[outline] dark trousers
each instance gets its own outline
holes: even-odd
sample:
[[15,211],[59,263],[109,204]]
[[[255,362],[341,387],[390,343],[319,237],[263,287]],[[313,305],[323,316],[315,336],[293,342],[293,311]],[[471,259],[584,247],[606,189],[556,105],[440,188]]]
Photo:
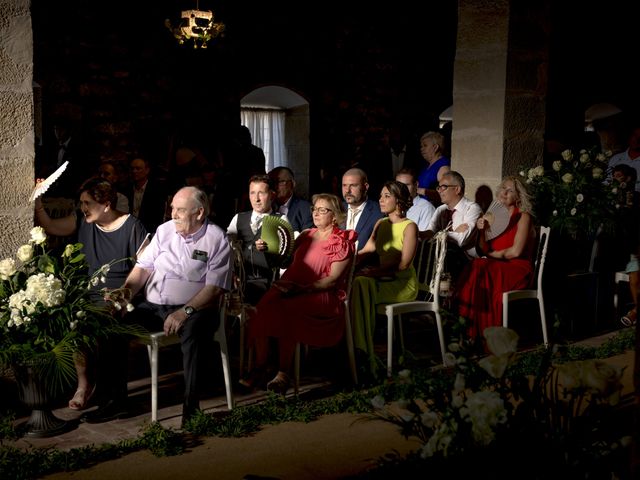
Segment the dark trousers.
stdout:
[[[186,320],[178,334],[181,341],[185,387],[184,400],[185,407],[192,410],[199,407],[199,377],[201,373],[203,360],[208,347],[213,341],[213,336],[219,325],[219,311],[215,309],[204,309],[194,313]],[[127,395],[128,345],[130,338],[114,337],[108,341],[100,351],[101,365],[99,376],[103,381],[105,399],[125,400]],[[141,301],[133,311],[125,315],[124,322],[131,324],[139,324],[151,332],[163,331],[164,319],[171,313],[181,308],[183,305],[160,305],[145,301]]]

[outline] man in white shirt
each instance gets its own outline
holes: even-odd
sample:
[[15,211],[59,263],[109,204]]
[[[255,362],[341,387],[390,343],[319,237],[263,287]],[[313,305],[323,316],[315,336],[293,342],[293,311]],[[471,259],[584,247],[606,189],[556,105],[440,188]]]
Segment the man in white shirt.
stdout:
[[455,280],[469,259],[465,252],[475,244],[476,222],[482,214],[481,207],[476,203],[471,201],[464,196],[465,190],[465,180],[457,171],[450,171],[443,174],[437,188],[442,204],[436,210],[422,238],[429,239],[436,233],[442,230],[448,229],[447,261],[447,268]]
[[256,304],[269,287],[277,270],[265,253],[268,247],[265,241],[261,239],[262,229],[262,220],[269,215],[278,215],[288,221],[287,217],[279,213],[273,213],[273,201],[275,197],[275,191],[271,180],[268,175],[255,175],[250,178],[249,185],[249,199],[252,207],[251,211],[241,212],[234,215],[227,229],[227,233],[231,240],[237,239],[242,242],[242,252],[245,277],[244,293],[246,301],[252,305]]
[[418,187],[417,174],[413,169],[407,168],[401,168],[395,176],[396,181],[404,184],[408,187],[412,200],[413,204],[406,213],[406,216],[417,224],[419,231],[426,231],[432,217],[435,211],[435,207],[426,199],[418,195],[417,191]]
[[620,164],[625,164],[635,169],[637,173],[637,179],[635,185],[635,191],[640,191],[640,125],[639,125],[632,128],[628,142],[628,148],[623,152],[617,154],[611,157],[608,164],[608,173],[607,178],[610,183],[612,177],[613,167]]

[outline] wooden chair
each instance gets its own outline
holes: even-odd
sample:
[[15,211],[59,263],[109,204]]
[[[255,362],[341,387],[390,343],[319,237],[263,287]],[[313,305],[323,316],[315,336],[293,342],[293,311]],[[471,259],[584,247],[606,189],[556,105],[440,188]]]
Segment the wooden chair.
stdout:
[[543,274],[547,251],[550,232],[550,228],[542,226],[540,228],[537,252],[535,262],[533,284],[536,288],[510,291],[503,293],[503,326],[508,328],[509,308],[510,302],[525,299],[537,299],[540,312],[542,334],[544,345],[548,346],[548,337],[542,285]]
[[[159,351],[161,347],[172,345],[180,343],[180,339],[178,335],[172,335],[168,336],[162,331],[151,333],[137,341],[147,346],[151,372],[151,418],[153,422],[157,422],[158,398],[158,381]],[[234,406],[234,398],[232,392],[232,387],[230,371],[229,357],[226,339],[226,306],[228,299],[226,294],[221,301],[220,308],[220,319],[219,326],[214,335],[214,340],[219,344],[225,383],[227,405],[230,411]]]
[[440,284],[444,271],[446,251],[446,231],[442,235],[436,234],[432,240],[421,242],[419,253],[417,270],[418,282],[418,296],[416,301],[387,304],[377,306],[377,313],[384,314],[387,319],[387,376],[392,376],[393,357],[394,319],[398,317],[398,331],[401,348],[404,354],[404,341],[402,323],[403,315],[416,313],[433,312],[435,317],[442,360],[444,365],[446,350],[440,310]]
[[[350,313],[350,306],[351,288],[355,270],[358,247],[358,241],[356,241],[354,247],[354,254],[348,272],[348,276],[346,290],[346,296],[344,300],[345,320],[345,340],[347,345],[349,361],[349,365],[354,385],[357,385],[357,373],[351,320]],[[294,364],[294,391],[297,396],[299,390],[300,376],[300,366],[301,346],[298,342],[295,349]]]

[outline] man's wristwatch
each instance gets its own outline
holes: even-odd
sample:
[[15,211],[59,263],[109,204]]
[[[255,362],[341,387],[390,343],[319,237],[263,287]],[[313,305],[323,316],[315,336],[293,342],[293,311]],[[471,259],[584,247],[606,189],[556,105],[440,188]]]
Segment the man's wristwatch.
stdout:
[[187,305],[183,307],[183,308],[187,316],[188,317],[189,317],[196,312],[195,308],[189,305]]

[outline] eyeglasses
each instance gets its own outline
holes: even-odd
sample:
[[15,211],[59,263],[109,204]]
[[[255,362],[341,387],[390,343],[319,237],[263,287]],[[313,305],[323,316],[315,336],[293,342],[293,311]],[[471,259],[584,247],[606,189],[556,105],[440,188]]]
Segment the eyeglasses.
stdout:
[[453,185],[441,184],[436,187],[436,189],[438,192],[446,190],[448,188],[452,187],[456,187],[459,185]]
[[311,207],[311,211],[312,213],[316,213],[316,212],[322,215],[324,215],[330,212],[334,212],[332,210],[324,207]]

